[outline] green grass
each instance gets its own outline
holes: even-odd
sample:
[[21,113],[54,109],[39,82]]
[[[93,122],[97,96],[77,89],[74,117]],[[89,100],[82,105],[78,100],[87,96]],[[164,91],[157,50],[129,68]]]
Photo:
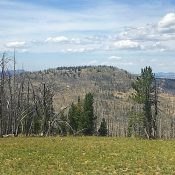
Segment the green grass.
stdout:
[[175,141],[151,141],[135,139],[106,138],[94,137],[60,137],[40,138],[34,137],[36,138],[6,138],[0,139],[0,174],[3,175],[14,174],[18,175],[33,174],[44,174],[53,175],[59,174],[74,175],[74,174],[81,175],[92,174],[92,175],[125,174],[139,174],[137,175],[146,174],[151,175],[166,174],[171,175],[175,174]]

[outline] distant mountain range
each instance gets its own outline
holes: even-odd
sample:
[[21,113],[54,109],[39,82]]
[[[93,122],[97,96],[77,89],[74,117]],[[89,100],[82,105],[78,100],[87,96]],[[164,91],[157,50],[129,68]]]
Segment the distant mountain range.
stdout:
[[[14,70],[7,70],[9,71],[5,71],[6,75],[8,75],[13,76],[14,74]],[[16,69],[16,73],[15,71],[16,75],[18,75],[22,73],[26,72],[26,71],[22,69],[18,69],[17,71]],[[0,70],[0,74],[1,76],[1,72]]]
[[159,73],[155,73],[156,78],[161,78],[165,79],[163,78],[168,79],[175,79],[175,73],[173,72],[166,72],[168,73],[162,72],[157,72]]

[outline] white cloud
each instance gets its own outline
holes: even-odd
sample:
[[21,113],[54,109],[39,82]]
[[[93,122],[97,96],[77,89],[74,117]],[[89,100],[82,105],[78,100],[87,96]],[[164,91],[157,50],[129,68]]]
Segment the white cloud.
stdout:
[[119,39],[122,40],[133,40],[138,42],[139,41],[144,42],[149,41],[153,41],[163,39],[162,35],[164,34],[160,34],[157,30],[157,25],[153,24],[148,24],[146,25],[145,25],[141,27],[128,27],[123,30],[125,31],[121,31],[119,34]]
[[164,48],[162,48],[158,50],[161,52],[164,52],[168,50]]
[[62,52],[69,53],[67,52],[77,53],[81,53],[93,51],[96,49],[94,48],[70,48],[66,49],[63,49]]
[[80,38],[71,38],[71,43],[80,44],[81,42]]
[[45,42],[56,43],[61,43],[76,44],[80,44],[86,42],[81,39],[77,37],[69,38],[65,36],[57,36],[55,37],[48,37],[45,41]]
[[[175,40],[175,25],[170,27],[162,28],[159,26],[158,25],[158,21],[157,24],[149,24],[145,25],[142,27],[128,27],[124,29],[124,30],[119,33],[118,38],[116,36],[116,39],[121,40],[129,40],[136,41],[142,44],[143,47],[145,44],[149,44],[151,48],[151,45],[156,42],[166,42],[172,40]],[[168,43],[164,43],[166,44]]]
[[118,56],[111,56],[107,59],[110,61],[118,61],[122,60],[122,58]]
[[158,25],[159,27],[164,28],[170,27],[175,25],[175,13],[169,13],[165,15],[161,20]]
[[140,49],[141,48],[140,44],[136,41],[128,40],[122,40],[114,42],[114,46],[119,49]]
[[6,47],[11,48],[24,48],[22,47],[26,46],[26,42],[22,41],[16,41],[12,42],[9,42],[5,44]]
[[[147,25],[141,22],[137,23],[132,23],[123,15],[123,11],[129,10],[126,6],[121,6],[117,3],[105,5],[103,3],[93,9],[82,9],[82,11],[69,11],[65,9],[48,7],[23,3],[19,3],[6,0],[4,3],[0,2],[4,7],[0,13],[3,17],[0,19],[1,23],[0,30],[0,48],[3,49],[5,42],[21,39],[27,41],[27,45],[31,52],[57,52],[63,50],[66,52],[85,52],[94,50],[110,52],[115,49],[133,50],[142,49],[146,41],[158,41],[164,38],[167,40],[172,39],[172,36],[164,36],[157,31],[156,32],[158,20],[154,21],[155,26]],[[119,31],[118,34],[114,36],[110,31]],[[108,14],[103,14],[104,9],[107,10]],[[38,43],[29,41],[37,39]],[[79,45],[80,48],[75,48],[75,45]],[[106,31],[110,33],[104,34],[103,31]],[[116,12],[120,14],[116,16]],[[92,34],[88,34],[90,30]],[[132,24],[132,27],[127,27]],[[152,43],[149,43],[151,48]],[[120,21],[117,24],[116,21]]]
[[158,31],[162,32],[167,33],[175,32],[175,13],[169,13],[167,14],[162,18],[158,24]]
[[44,41],[49,42],[53,42],[57,43],[62,42],[67,42],[69,39],[67,37],[63,36],[58,36],[56,37],[49,37]]

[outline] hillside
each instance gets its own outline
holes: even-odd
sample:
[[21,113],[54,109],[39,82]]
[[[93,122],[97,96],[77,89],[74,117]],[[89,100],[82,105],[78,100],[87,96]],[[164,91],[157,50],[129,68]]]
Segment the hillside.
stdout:
[[[58,109],[63,106],[71,103],[77,100],[79,96],[83,98],[86,93],[90,92],[94,93],[95,98],[106,100],[105,99],[111,100],[109,99],[117,99],[121,98],[123,94],[127,94],[131,88],[131,83],[133,78],[132,75],[125,71],[114,67],[102,66],[96,66],[98,67],[92,66],[82,67],[63,67],[55,69],[51,69],[43,71],[30,73],[29,75],[32,81],[36,84],[39,82],[45,82],[50,85],[53,89],[55,93],[55,98]],[[61,97],[61,104],[58,102]]]
[[157,81],[159,86],[162,91],[167,93],[174,94],[175,94],[175,79],[160,78],[157,78]]
[[[72,102],[77,102],[79,96],[82,100],[87,92],[92,92],[94,95],[94,106],[95,112],[97,116],[97,128],[102,118],[106,118],[108,124],[108,128],[111,135],[124,136],[126,135],[128,124],[129,110],[130,112],[133,107],[140,111],[140,106],[132,103],[134,102],[129,98],[132,92],[131,84],[135,77],[126,71],[110,66],[85,66],[83,67],[60,67],[56,69],[51,69],[43,71],[27,73],[30,78],[35,86],[42,82],[46,83],[53,89],[54,93],[54,107],[56,112],[61,112],[59,111],[67,106],[70,106]],[[159,99],[160,116],[158,121],[161,127],[165,127],[165,133],[160,133],[160,138],[162,134],[167,136],[166,129],[172,125],[172,118],[174,119],[174,103],[175,99],[174,95],[168,92],[173,92],[173,88],[175,84],[174,80],[158,79],[159,93]],[[173,121],[173,127],[174,125],[174,120]]]

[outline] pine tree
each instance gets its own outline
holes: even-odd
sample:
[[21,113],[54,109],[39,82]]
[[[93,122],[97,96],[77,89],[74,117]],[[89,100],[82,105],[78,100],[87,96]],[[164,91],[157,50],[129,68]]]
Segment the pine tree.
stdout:
[[[141,70],[141,74],[132,85],[132,86],[135,91],[134,95],[133,93],[133,98],[137,103],[142,104],[143,104],[143,109],[144,117],[143,121],[144,125],[145,134],[149,139],[151,138],[155,138],[156,136],[155,131],[156,133],[156,124],[157,106],[157,92],[156,88],[155,77],[152,71],[151,67],[147,67]],[[153,106],[154,108],[154,114],[153,111]]]
[[93,135],[93,134],[95,130],[95,124],[94,126],[95,119],[93,106],[94,98],[93,100],[93,95],[91,93],[87,93],[89,94],[86,94],[84,102],[83,111],[84,109],[84,120],[83,124],[84,128],[84,134],[87,135]]
[[[72,104],[69,110],[68,117],[70,126],[71,126],[75,133],[82,133],[85,135],[93,135],[95,128],[94,121],[95,121],[93,105],[93,95],[90,93],[87,93],[83,102],[80,101],[80,97],[78,100],[78,103],[76,104]],[[71,135],[72,134],[72,130],[70,130]]]
[[[69,123],[72,128],[74,131],[75,133],[78,129],[78,122],[77,109],[75,108],[77,108],[75,104],[73,102],[71,106],[72,107],[70,107],[68,115]],[[72,134],[72,130],[70,130],[71,135]]]
[[100,136],[107,136],[107,124],[104,118],[103,117],[100,127],[98,131],[99,135]]

